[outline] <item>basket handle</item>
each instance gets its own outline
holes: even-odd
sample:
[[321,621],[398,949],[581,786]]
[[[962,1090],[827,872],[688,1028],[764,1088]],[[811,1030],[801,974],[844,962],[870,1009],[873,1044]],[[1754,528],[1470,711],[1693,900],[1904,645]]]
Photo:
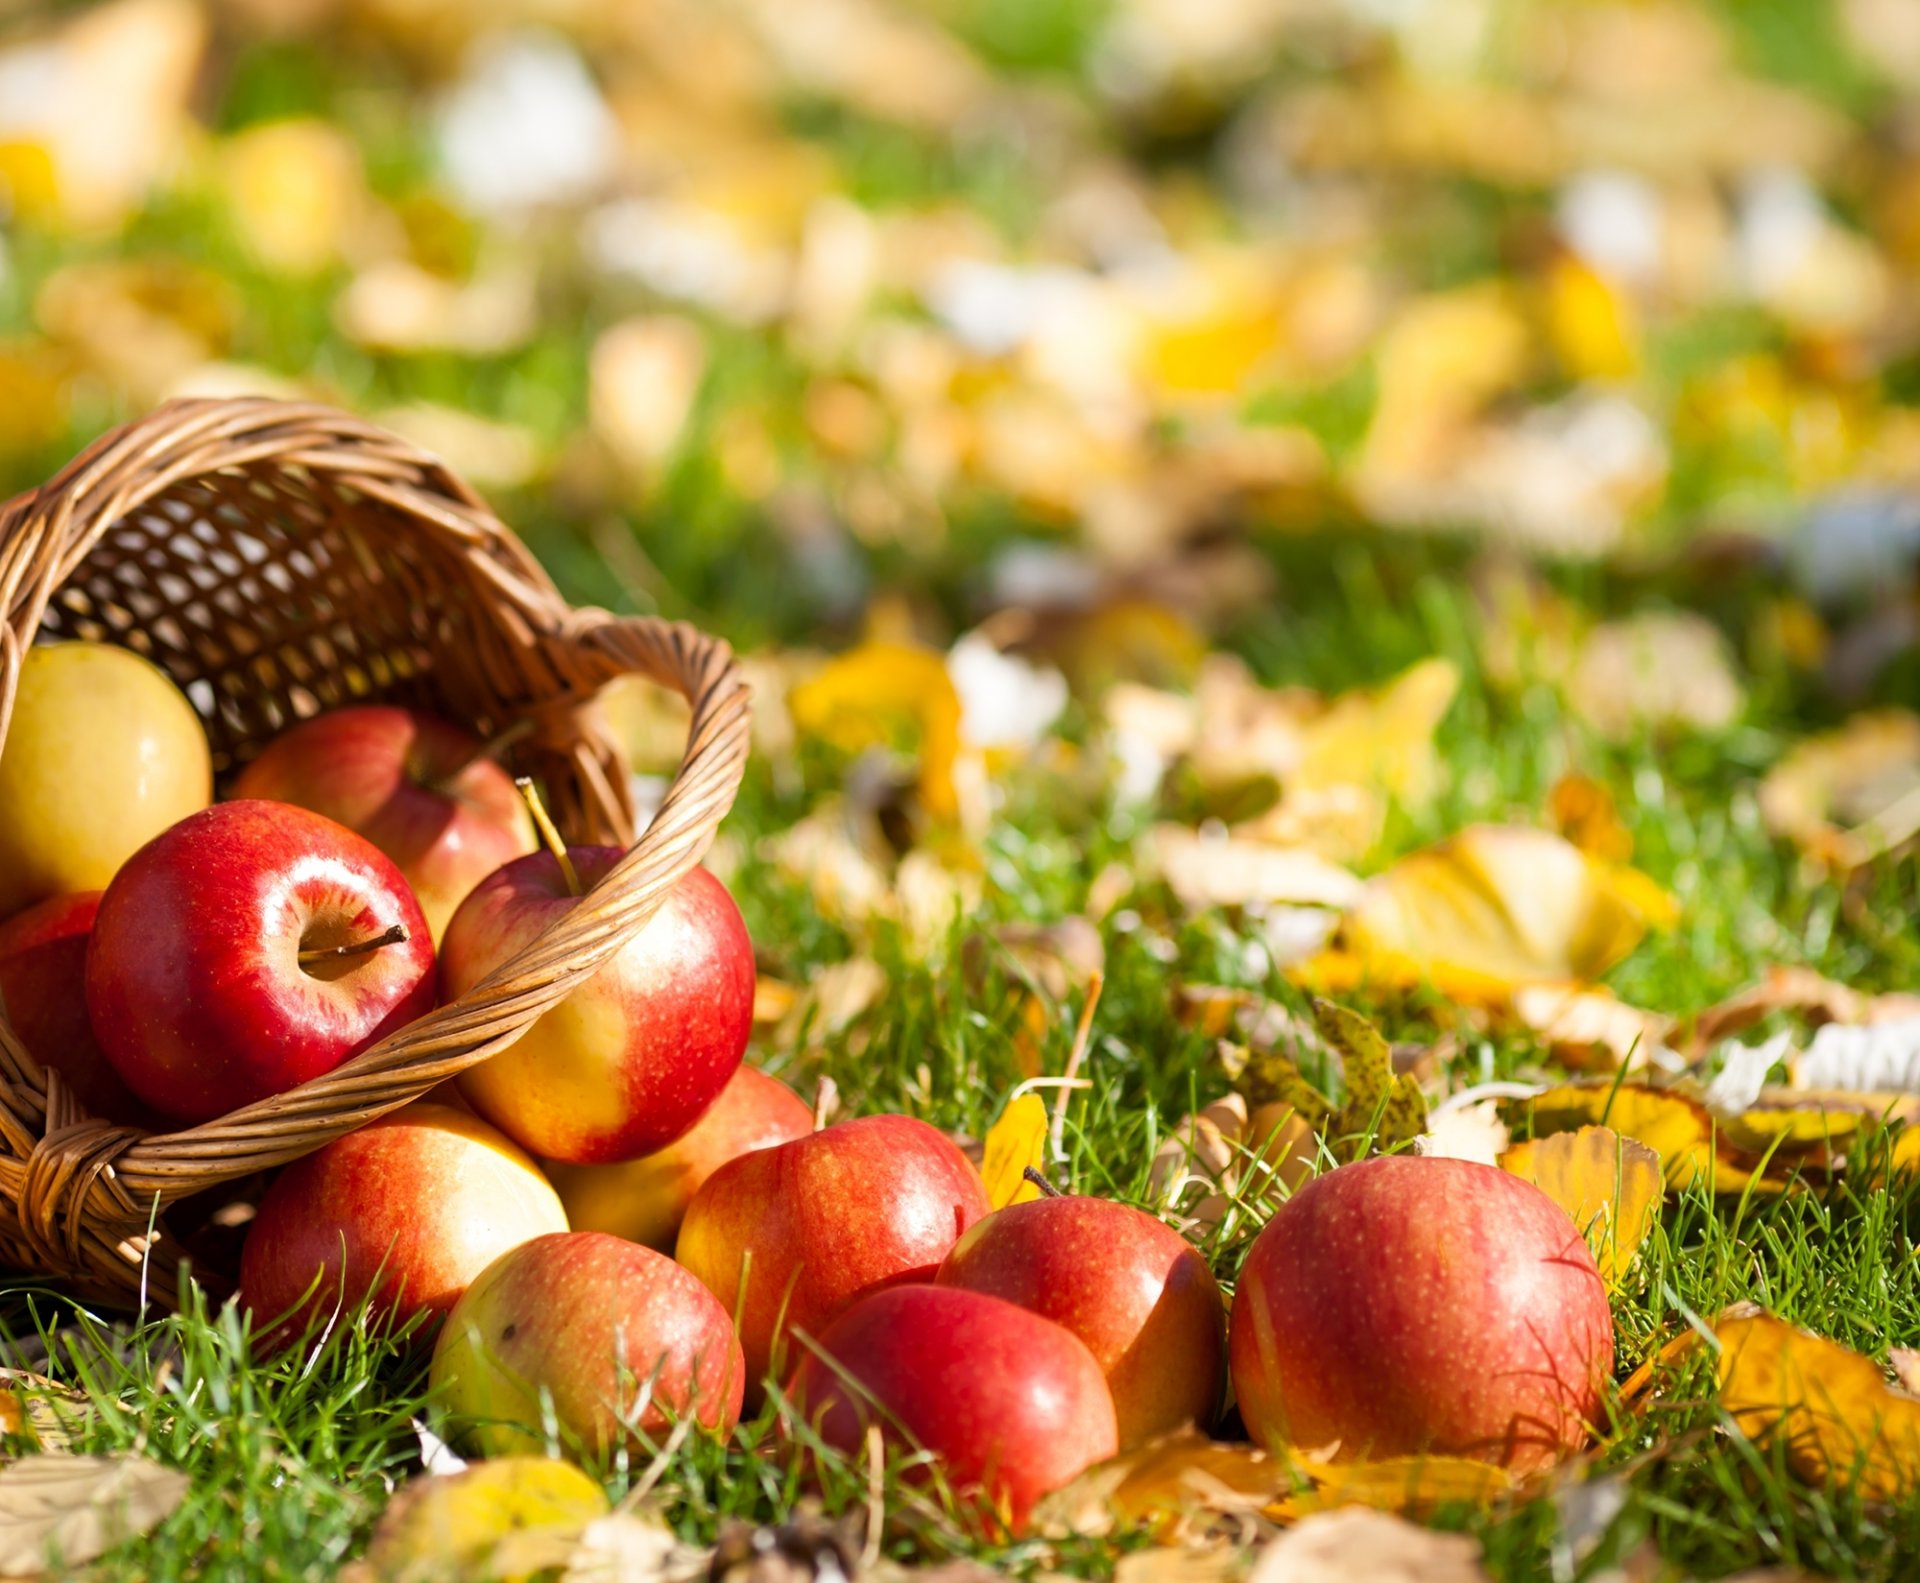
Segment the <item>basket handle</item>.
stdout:
[[122,1213],[141,1217],[157,1199],[162,1205],[206,1186],[285,1163],[400,1107],[513,1043],[529,1024],[612,958],[656,912],[669,892],[704,856],[741,783],[749,749],[749,689],[728,645],[682,622],[616,617],[591,609],[573,612],[561,629],[544,635],[545,657],[571,686],[557,702],[567,708],[584,702],[615,676],[637,672],[684,695],[691,708],[688,740],[678,771],[653,821],[626,855],[572,908],[527,948],[461,997],[408,1025],[330,1073],[201,1126],[133,1141],[88,1186],[111,1193]]

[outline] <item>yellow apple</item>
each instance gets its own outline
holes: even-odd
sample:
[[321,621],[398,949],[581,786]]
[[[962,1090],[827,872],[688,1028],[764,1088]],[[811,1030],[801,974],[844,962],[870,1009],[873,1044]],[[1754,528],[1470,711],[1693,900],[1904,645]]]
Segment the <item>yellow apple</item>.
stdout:
[[10,724],[0,748],[0,918],[50,896],[103,889],[130,855],[173,823],[208,806],[213,794],[209,745],[192,705],[161,670],[132,651],[106,645],[73,642],[34,646],[25,654]]

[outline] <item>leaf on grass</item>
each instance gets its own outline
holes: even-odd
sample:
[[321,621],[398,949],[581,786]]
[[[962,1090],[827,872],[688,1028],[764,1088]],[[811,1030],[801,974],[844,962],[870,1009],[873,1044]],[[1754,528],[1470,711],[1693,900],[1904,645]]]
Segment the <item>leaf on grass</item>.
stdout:
[[[506,1562],[513,1561],[519,1574],[566,1563],[585,1525],[608,1511],[602,1487],[571,1463],[530,1456],[508,1456],[472,1465],[457,1473],[419,1478],[403,1488],[380,1518],[357,1576],[366,1583],[428,1583],[449,1576],[510,1576]],[[502,1545],[511,1545],[514,1556],[500,1555]]]
[[855,754],[878,748],[912,756],[917,763],[920,798],[930,815],[943,821],[957,818],[959,806],[954,774],[960,746],[961,705],[942,654],[904,643],[870,642],[839,656],[790,691],[789,708],[798,729],[843,753]]
[[29,1441],[33,1449],[44,1452],[57,1452],[69,1449],[77,1424],[97,1416],[97,1409],[87,1395],[32,1372],[0,1367],[0,1435],[19,1436]]
[[1533,1134],[1542,1137],[1590,1126],[1604,1126],[1649,1148],[1658,1155],[1668,1187],[1677,1190],[1711,1177],[1719,1189],[1737,1191],[1748,1178],[1714,1155],[1715,1120],[1703,1102],[1687,1093],[1642,1083],[1599,1082],[1558,1085],[1525,1102]]
[[[1319,1155],[1314,1128],[1289,1105],[1275,1103],[1249,1108],[1244,1097],[1237,1092],[1184,1119],[1157,1148],[1150,1169],[1150,1190],[1156,1200],[1194,1226],[1216,1226],[1237,1201],[1268,1197],[1276,1187],[1290,1191],[1313,1174]],[[1198,1186],[1203,1196],[1189,1203],[1189,1191]]]
[[1050,1537],[1098,1536],[1146,1524],[1160,1543],[1175,1544],[1205,1529],[1212,1518],[1260,1511],[1293,1488],[1294,1476],[1288,1463],[1251,1446],[1218,1442],[1198,1430],[1188,1429],[1155,1440],[1089,1468],[1067,1486],[1044,1498],[1034,1513],[1035,1530]]
[[1592,1126],[1518,1144],[1500,1156],[1500,1166],[1534,1183],[1567,1212],[1585,1236],[1608,1287],[1617,1289],[1623,1282],[1658,1211],[1664,1188],[1660,1156],[1649,1146],[1604,1127]]
[[1632,858],[1633,838],[1620,820],[1613,794],[1600,782],[1579,773],[1563,774],[1550,789],[1547,805],[1548,817],[1554,829],[1570,843],[1595,859],[1610,864],[1625,864]]
[[1873,858],[1896,832],[1889,819],[1920,796],[1920,716],[1901,709],[1858,713],[1838,730],[1810,737],[1789,751],[1761,781],[1758,798],[1763,817],[1772,833],[1790,839],[1815,858],[1839,868],[1852,868]]
[[190,1482],[185,1474],[142,1457],[81,1456],[49,1453],[28,1456],[0,1469],[0,1576],[30,1576],[57,1565],[68,1568],[85,1564],[119,1544],[152,1530],[182,1504]]
[[1509,1470],[1488,1462],[1448,1456],[1409,1456],[1344,1463],[1296,1459],[1293,1469],[1308,1487],[1295,1490],[1268,1512],[1280,1520],[1292,1520],[1314,1512],[1343,1507],[1364,1507],[1405,1516],[1425,1516],[1444,1506],[1464,1504],[1484,1506],[1513,1495],[1522,1485]]
[[[569,1547],[558,1583],[688,1583],[708,1577],[713,1550],[681,1542],[661,1520],[642,1513],[616,1512],[589,1520]],[[531,1573],[539,1567],[537,1556],[529,1550],[520,1560],[537,1564],[515,1566],[516,1573]],[[516,1560],[496,1554],[496,1562]],[[498,1566],[498,1572],[508,1572],[508,1566]]]
[[1870,996],[1803,967],[1774,965],[1762,981],[1701,1012],[1694,1020],[1691,1043],[1696,1052],[1710,1047],[1774,1013],[1794,1013],[1815,1022],[1861,1025],[1897,1022],[1920,1015],[1920,996],[1901,994]]
[[1480,1564],[1481,1544],[1470,1536],[1437,1532],[1364,1505],[1310,1514],[1269,1544],[1260,1554],[1247,1583],[1487,1583],[1488,1575]]
[[1330,908],[1345,908],[1362,896],[1362,882],[1349,871],[1302,847],[1282,847],[1225,836],[1203,835],[1179,825],[1161,823],[1152,832],[1148,857],[1185,908],[1196,911],[1214,907],[1254,907],[1279,903]]
[[1781,1444],[1791,1469],[1803,1479],[1823,1487],[1851,1487],[1869,1501],[1895,1501],[1920,1490],[1920,1400],[1888,1387],[1879,1365],[1867,1357],[1763,1313],[1743,1312],[1718,1320],[1720,1403],[1746,1437],[1764,1445]]
[[1391,1046],[1372,1024],[1355,1012],[1318,997],[1314,1002],[1315,1023],[1322,1038],[1341,1056],[1345,1089],[1343,1104],[1323,1126],[1323,1135],[1340,1150],[1339,1140],[1350,1140],[1346,1148],[1364,1147],[1368,1141],[1375,1152],[1412,1141],[1426,1129],[1426,1099],[1412,1073],[1395,1075]]
[[1544,1042],[1551,1057],[1572,1070],[1613,1071],[1623,1066],[1636,1071],[1666,1050],[1666,1041],[1675,1019],[1627,1004],[1602,987],[1539,984],[1519,986],[1511,995],[1513,1019]]
[[1745,704],[1743,689],[1733,673],[1724,636],[1707,618],[1688,612],[1651,611],[1595,627],[1586,637],[1567,685],[1571,703],[1604,737],[1621,742],[1649,729],[1681,726],[1693,731],[1720,731],[1737,719]]
[[1457,999],[1498,1004],[1519,984],[1593,982],[1633,949],[1649,927],[1666,927],[1676,916],[1673,899],[1638,871],[1599,862],[1551,832],[1516,826],[1477,826],[1405,858],[1371,882],[1343,925],[1344,942],[1364,975],[1381,986],[1432,984]]
[[1243,1548],[1228,1541],[1208,1546],[1176,1547],[1156,1546],[1121,1556],[1115,1564],[1113,1583],[1231,1583],[1243,1570]]
[[1795,1087],[1868,1093],[1920,1093],[1920,1018],[1909,1018],[1875,1026],[1857,1027],[1829,1024],[1816,1032],[1803,1055],[1788,1060]]
[[1041,1197],[1041,1190],[1023,1174],[1029,1168],[1044,1168],[1049,1121],[1046,1105],[1037,1093],[1027,1092],[1011,1100],[986,1135],[981,1172],[991,1207],[995,1210]]

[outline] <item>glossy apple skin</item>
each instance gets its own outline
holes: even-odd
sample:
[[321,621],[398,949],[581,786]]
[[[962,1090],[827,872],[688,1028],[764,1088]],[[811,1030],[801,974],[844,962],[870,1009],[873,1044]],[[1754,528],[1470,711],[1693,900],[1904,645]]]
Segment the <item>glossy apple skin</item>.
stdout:
[[298,724],[276,737],[236,778],[233,795],[291,803],[324,815],[362,835],[394,862],[415,894],[435,940],[442,940],[447,922],[470,890],[499,866],[536,848],[537,840],[529,812],[506,771],[492,760],[476,757],[483,745],[472,733],[434,716],[396,707],[371,705],[335,709]]
[[89,1115],[127,1126],[151,1126],[156,1118],[125,1085],[94,1039],[84,1000],[84,969],[88,944],[102,893],[96,891],[47,899],[0,925],[0,1009],[18,1040],[43,1067],[59,1073]]
[[1009,1529],[1023,1530],[1036,1501],[1117,1451],[1115,1411],[1100,1366],[1083,1344],[1067,1329],[999,1298],[955,1288],[920,1285],[899,1287],[867,1296],[828,1325],[796,1369],[790,1392],[795,1412],[831,1447],[858,1458],[869,1421],[878,1421],[890,1439],[936,1453],[955,1491],[983,1494]]
[[1612,1366],[1613,1334],[1606,1290],[1583,1238],[1568,1215],[1534,1185],[1495,1167],[1458,1160],[1392,1156],[1339,1168],[1307,1184],[1280,1208],[1255,1242],[1239,1276],[1231,1321],[1231,1373],[1247,1428],[1256,1441],[1316,1448],[1337,1444],[1339,1460],[1431,1453],[1490,1460],[1522,1472],[1540,1470],[1587,1443]]
[[[423,916],[393,863],[360,837],[322,816],[283,804],[245,799],[208,808],[168,829],[129,859],[102,898],[86,963],[86,1001],[95,1037],[124,1082],[149,1106],[182,1122],[204,1122],[322,1075],[434,1006],[435,959]],[[334,946],[376,937],[396,923],[408,927],[408,940],[312,970],[297,960],[302,946]]]
[[68,642],[33,646],[23,658],[10,724],[0,745],[0,919],[48,897],[102,889],[129,857],[152,837],[212,801],[212,769],[208,741],[191,704],[159,668],[131,651],[103,644]]
[[894,1284],[930,1281],[959,1234],[989,1211],[979,1174],[953,1142],[927,1123],[892,1114],[846,1120],[786,1144],[740,1156],[715,1172],[694,1197],[680,1230],[675,1256],[713,1291],[727,1312],[737,1317],[748,1368],[749,1399],[757,1400],[763,1381],[792,1364],[787,1332],[799,1328],[817,1336],[833,1318],[863,1296]]
[[814,1129],[811,1109],[783,1083],[744,1064],[737,1070],[714,1103],[686,1134],[660,1151],[630,1162],[601,1166],[575,1166],[549,1161],[546,1170],[561,1198],[573,1229],[605,1231],[671,1253],[688,1205],[701,1186],[719,1168],[739,1155],[802,1138]]
[[240,1290],[260,1327],[291,1315],[290,1340],[310,1315],[353,1306],[371,1293],[370,1317],[396,1323],[417,1316],[444,1317],[475,1278],[501,1254],[535,1237],[569,1229],[560,1199],[530,1158],[495,1128],[450,1107],[418,1102],[369,1124],[290,1164],[268,1188],[248,1229],[240,1263]]
[[[596,1232],[573,1232],[536,1238],[498,1258],[473,1282],[450,1315],[437,1344],[429,1379],[443,1405],[473,1426],[465,1441],[488,1455],[541,1451],[545,1445],[541,1392],[545,1388],[561,1427],[589,1454],[600,1455],[625,1443],[640,1451],[639,1435],[657,1442],[689,1411],[707,1428],[725,1434],[739,1420],[745,1364],[727,1313],[700,1282],[664,1255],[620,1238]],[[633,1404],[651,1378],[650,1404],[637,1420],[625,1425],[618,1407]]]
[[936,1278],[939,1284],[993,1295],[1060,1324],[1077,1336],[1101,1366],[1113,1399],[1122,1450],[1190,1424],[1205,1428],[1217,1412],[1225,1379],[1225,1300],[1206,1260],[1180,1235],[1151,1214],[1110,1200],[1064,1195],[1002,1208],[971,1227],[951,1249]]
[[[663,1148],[688,1132],[712,1104],[740,1065],[750,1031],[755,978],[751,941],[732,897],[705,869],[694,869],[679,882],[640,933],[600,970],[534,1023],[515,1044],[460,1077],[461,1092],[480,1114],[536,1155],[573,1164],[603,1164],[634,1159]],[[440,955],[447,995],[455,998],[536,940],[543,931],[578,905],[554,856],[543,851],[508,863],[474,889],[449,923]],[[624,854],[616,847],[570,848],[581,885],[590,889]]]

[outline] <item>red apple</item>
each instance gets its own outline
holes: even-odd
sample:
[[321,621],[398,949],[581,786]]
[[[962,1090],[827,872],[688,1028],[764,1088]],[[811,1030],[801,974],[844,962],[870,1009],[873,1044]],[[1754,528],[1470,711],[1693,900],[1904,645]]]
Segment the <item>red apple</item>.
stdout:
[[687,1208],[698,1189],[721,1166],[741,1154],[791,1141],[813,1131],[811,1109],[784,1083],[744,1064],[737,1070],[712,1106],[684,1136],[660,1151],[626,1163],[601,1166],[573,1166],[555,1162],[546,1167],[574,1229],[603,1231],[670,1252]]
[[[600,1164],[635,1159],[663,1148],[688,1132],[719,1095],[741,1062],[750,1029],[755,978],[751,941],[729,893],[710,873],[695,868],[677,884],[653,918],[611,961],[535,1022],[515,1044],[460,1077],[462,1092],[477,1111],[536,1155],[575,1164]],[[447,994],[456,997],[530,944],[579,903],[557,858],[545,851],[512,861],[480,883],[457,911],[442,941],[441,963]],[[616,847],[585,847],[568,851],[582,888],[589,888],[625,855]]]
[[951,1249],[937,1276],[938,1283],[999,1297],[1062,1325],[1076,1335],[1101,1366],[1112,1394],[1122,1449],[1187,1425],[1207,1426],[1218,1408],[1225,1374],[1225,1305],[1209,1264],[1185,1239],[1154,1216],[1124,1204],[1092,1197],[1058,1196],[1002,1208],[971,1227]]
[[890,1438],[935,1453],[956,1492],[984,1494],[1007,1527],[1023,1529],[1035,1502],[1118,1449],[1114,1408],[1099,1363],[1065,1327],[997,1298],[958,1289],[923,1285],[902,1287],[865,1297],[829,1325],[800,1364],[790,1387],[795,1411],[834,1449],[858,1457],[868,1423],[878,1421]]
[[782,1145],[740,1156],[715,1172],[695,1196],[680,1229],[676,1257],[706,1284],[738,1322],[748,1368],[748,1391],[756,1400],[763,1380],[785,1368],[785,1337],[792,1328],[819,1334],[834,1317],[864,1295],[901,1282],[930,1281],[957,1236],[989,1210],[979,1174],[953,1142],[928,1124],[904,1116],[882,1115],[848,1120]]
[[88,944],[102,893],[96,891],[51,898],[0,924],[0,1008],[19,1042],[43,1067],[59,1073],[89,1115],[124,1125],[150,1126],[154,1118],[127,1087],[96,1044],[87,1016],[84,994],[84,970]]
[[567,1218],[556,1194],[529,1156],[489,1125],[453,1108],[420,1102],[376,1120],[289,1165],[266,1190],[240,1256],[240,1290],[261,1326],[290,1315],[294,1332],[314,1313],[352,1305],[372,1293],[371,1315],[390,1319],[445,1315],[479,1273],[504,1252],[537,1236],[567,1230]]
[[233,796],[291,803],[321,814],[357,832],[392,859],[413,890],[435,940],[440,939],[453,912],[474,886],[501,865],[537,847],[531,816],[505,769],[487,757],[479,737],[438,717],[396,707],[367,705],[336,709],[293,726],[271,741],[236,779]]
[[432,1007],[435,993],[434,953],[421,912],[394,864],[364,839],[321,815],[281,804],[246,799],[214,806],[178,822],[133,855],[110,883],[100,904],[86,965],[86,1002],[95,1037],[122,1078],[143,1101],[181,1122],[204,1122],[324,1074]]
[[1452,1159],[1393,1156],[1341,1167],[1305,1185],[1280,1208],[1256,1240],[1240,1273],[1231,1320],[1231,1372],[1243,1417],[1256,1441],[1313,1448],[1336,1446],[1340,1460],[1429,1453],[1480,1458],[1523,1471],[1539,1470],[1586,1443],[1612,1366],[1613,1334],[1606,1290],[1585,1241],[1567,1213],[1530,1182],[1495,1167]]
[[692,1413],[701,1425],[725,1434],[739,1420],[745,1365],[727,1313],[702,1284],[664,1255],[619,1238],[591,1231],[538,1237],[501,1256],[472,1283],[441,1331],[429,1378],[444,1406],[471,1425],[470,1440],[487,1455],[542,1450],[546,1441],[544,1392],[561,1429],[590,1455],[663,1437],[673,1419]]

